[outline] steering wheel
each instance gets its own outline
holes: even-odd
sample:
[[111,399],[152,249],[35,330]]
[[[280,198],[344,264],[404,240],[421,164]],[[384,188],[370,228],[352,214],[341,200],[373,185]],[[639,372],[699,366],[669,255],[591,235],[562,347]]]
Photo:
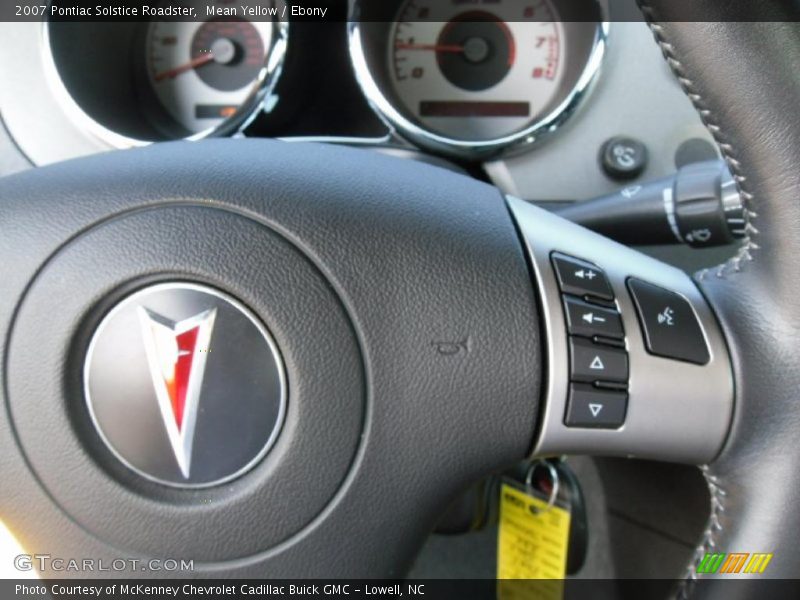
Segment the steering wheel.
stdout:
[[[0,514],[30,553],[105,558],[185,557],[194,559],[195,575],[218,577],[394,577],[403,575],[442,511],[470,484],[526,457],[573,453],[643,457],[701,465],[711,491],[711,518],[697,557],[707,550],[774,553],[767,574],[788,579],[800,573],[798,487],[800,412],[796,406],[800,325],[795,259],[800,253],[800,174],[798,170],[800,41],[787,6],[775,2],[739,3],[737,20],[786,22],[731,23],[731,4],[720,0],[690,7],[661,0],[642,7],[669,63],[720,145],[748,206],[748,237],[735,259],[691,279],[681,272],[469,178],[426,165],[343,147],[250,140],[170,143],[76,160],[9,176],[0,181],[0,329],[3,339],[0,432]],[[628,371],[604,389],[581,383],[580,356],[614,356]],[[715,582],[696,588],[712,597]]]

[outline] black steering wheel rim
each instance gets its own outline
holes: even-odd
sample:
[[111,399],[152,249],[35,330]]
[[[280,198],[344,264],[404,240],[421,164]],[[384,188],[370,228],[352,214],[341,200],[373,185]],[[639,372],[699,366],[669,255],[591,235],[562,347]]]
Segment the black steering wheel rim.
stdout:
[[[247,140],[218,140],[196,145],[170,144],[65,163],[0,180],[8,234],[0,240],[0,255],[12,257],[0,270],[7,292],[0,300],[3,416],[0,420],[0,475],[15,484],[0,509],[28,547],[67,557],[80,551],[101,556],[194,552],[203,576],[276,577],[393,577],[403,573],[446,504],[474,480],[531,454],[548,397],[544,394],[547,339],[540,317],[543,301],[531,281],[542,280],[518,235],[535,243],[516,203],[490,187],[439,169],[351,149]],[[693,18],[665,0],[640,4],[670,65],[721,148],[748,205],[748,238],[732,261],[697,275],[698,286],[718,321],[730,355],[735,393],[730,430],[713,453],[705,446],[697,455],[712,494],[711,518],[681,591],[711,597],[720,592],[712,576],[697,575],[697,563],[707,551],[772,553],[769,577],[792,578],[800,571],[800,557],[793,549],[800,522],[796,505],[798,447],[794,442],[800,419],[794,405],[800,384],[795,340],[800,333],[797,284],[790,279],[800,247],[798,157],[800,122],[786,111],[800,100],[800,81],[792,76],[800,57],[794,10],[777,3],[749,4],[733,19],[728,2],[705,2]],[[319,500],[302,515],[284,494],[263,492],[281,461],[269,459],[242,478],[239,487],[169,492],[140,481],[107,458],[76,406],[84,400],[67,372],[81,359],[91,327],[115,298],[156,281],[196,280],[243,298],[275,334],[287,362],[290,388],[324,399],[326,392],[308,383],[313,375],[343,374],[341,397],[358,398],[356,416],[340,424],[348,440]],[[252,527],[253,504],[266,501],[289,526],[281,531]],[[335,443],[300,427],[297,414],[279,446]],[[291,340],[316,337],[325,350],[316,362]],[[176,227],[199,234],[198,248],[188,248],[168,235]],[[316,305],[331,318],[310,331],[302,325]],[[281,285],[252,275],[266,265],[284,276]],[[131,543],[112,534],[113,527],[141,528]],[[109,479],[98,498],[85,493],[104,477]],[[155,533],[174,540],[163,547],[146,542]],[[304,465],[326,469],[319,452]],[[300,294],[319,294],[319,305],[300,301]],[[36,412],[23,407],[30,394],[39,399]],[[661,279],[688,286],[672,270]],[[215,247],[229,253],[227,261],[212,257]],[[209,534],[222,536],[211,549],[206,546]],[[200,515],[207,517],[196,531],[189,526]],[[270,308],[274,302],[287,305],[283,314]],[[99,526],[88,522],[93,512],[102,517]],[[307,478],[290,489],[301,495]],[[43,321],[53,328],[36,338]],[[336,320],[336,332],[318,333]],[[718,327],[701,311],[706,327]]]
[[800,99],[800,85],[790,66],[800,57],[797,4],[777,2],[741,3],[709,2],[693,5],[654,1],[639,2],[666,60],[716,141],[737,183],[748,211],[747,236],[737,254],[729,262],[696,275],[726,334],[734,365],[736,396],[731,432],[719,458],[703,468],[711,495],[711,512],[707,529],[688,568],[685,593],[691,593],[695,581],[702,580],[697,597],[713,597],[716,592],[746,598],[753,588],[721,584],[726,575],[698,574],[696,569],[706,552],[756,552],[773,553],[767,576],[780,579],[796,579],[800,566],[791,541],[798,526],[795,509],[798,483],[793,467],[797,459],[795,439],[799,416],[793,405],[798,384],[796,363],[797,303],[791,273],[798,249],[797,227],[798,219],[796,160],[800,130],[797,119],[784,108]]

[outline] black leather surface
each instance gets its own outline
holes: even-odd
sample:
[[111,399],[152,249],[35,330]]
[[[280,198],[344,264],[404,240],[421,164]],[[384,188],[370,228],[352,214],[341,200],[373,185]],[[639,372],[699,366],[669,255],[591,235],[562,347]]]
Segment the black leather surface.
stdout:
[[[139,533],[156,532],[173,558],[196,558],[195,575],[271,577],[388,577],[403,574],[438,518],[455,496],[481,477],[523,457],[529,451],[535,429],[540,385],[541,355],[536,301],[522,249],[502,195],[495,188],[441,169],[366,151],[329,146],[249,140],[215,140],[195,144],[175,143],[81,159],[0,179],[0,320],[3,410],[0,420],[0,513],[28,550],[63,557],[121,558],[131,553],[154,554],[154,547]],[[103,301],[103,291],[148,276],[208,279],[242,297],[268,323],[301,322],[311,294],[324,294],[303,271],[311,265],[347,314],[362,357],[366,394],[361,432],[352,465],[332,499],[302,529],[279,540],[280,520],[292,521],[304,508],[304,488],[312,491],[340,474],[320,472],[319,481],[299,467],[296,481],[270,490],[272,539],[262,538],[264,527],[247,527],[246,503],[234,502],[273,468],[268,464],[216,493],[156,494],[143,488],[106,489],[129,485],[119,476],[101,490],[90,483],[103,466],[101,460],[86,473],[74,466],[91,458],[91,445],[61,443],[68,432],[29,456],[19,449],[20,437],[29,445],[37,414],[17,423],[20,403],[33,393],[43,433],[58,427],[70,405],[81,402],[71,369],[81,362],[81,324],[97,317],[88,306]],[[303,344],[334,355],[340,347],[350,357],[351,340],[319,330],[275,331],[292,355]],[[239,522],[223,541],[218,535],[200,536],[207,547],[201,552],[187,528],[212,526],[227,520]],[[266,306],[272,271],[279,275],[294,304],[274,310]],[[278,238],[306,258],[305,266],[296,268],[265,251]],[[45,344],[40,382],[29,376],[21,380],[10,369],[31,367],[36,344]],[[209,236],[195,242],[187,234],[170,238],[162,230],[178,217],[179,224]],[[58,471],[41,466],[49,451],[70,453],[58,461],[72,466]],[[305,435],[301,443],[328,445],[338,456],[343,448],[330,443],[330,435]],[[360,374],[347,359],[339,362],[347,377]],[[86,526],[94,498],[99,522]],[[327,425],[333,430],[349,421],[345,414]],[[290,392],[289,405],[304,401],[303,395]],[[77,342],[70,347],[64,341],[71,331]],[[305,390],[325,402],[324,391]],[[261,239],[256,223],[271,231]],[[311,347],[295,355],[312,356]],[[149,220],[147,232],[136,229]]]
[[[712,520],[699,552],[770,552],[775,554],[763,577],[797,578],[800,574],[800,552],[796,551],[800,517],[798,502],[800,491],[800,344],[800,277],[797,272],[800,255],[800,91],[800,31],[795,23],[744,23],[724,22],[733,16],[798,18],[796,2],[691,2],[695,15],[686,11],[688,3],[680,3],[680,13],[669,0],[639,1],[669,62],[720,145],[753,211],[748,241],[734,260],[698,275],[701,287],[718,315],[730,344],[736,375],[736,403],[733,427],[723,453],[706,471],[713,498]],[[704,582],[696,588],[698,597],[746,597],[752,590]],[[694,18],[711,22],[669,22]]]

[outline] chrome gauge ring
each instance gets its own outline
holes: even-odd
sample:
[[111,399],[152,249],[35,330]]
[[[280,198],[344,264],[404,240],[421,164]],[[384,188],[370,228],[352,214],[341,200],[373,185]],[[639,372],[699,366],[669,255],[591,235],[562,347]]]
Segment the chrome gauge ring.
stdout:
[[374,110],[400,135],[416,145],[441,153],[464,158],[479,158],[525,149],[559,127],[578,107],[598,74],[607,43],[608,27],[603,6],[595,2],[583,7],[579,18],[563,11],[563,7],[550,0],[544,0],[534,5],[523,0],[498,0],[465,4],[430,0],[352,0],[349,27],[350,55],[357,79]]

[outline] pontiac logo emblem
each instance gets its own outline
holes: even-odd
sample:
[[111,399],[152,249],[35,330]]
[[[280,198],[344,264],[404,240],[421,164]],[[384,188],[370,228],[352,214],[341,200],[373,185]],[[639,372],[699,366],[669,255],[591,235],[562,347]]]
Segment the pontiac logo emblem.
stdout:
[[124,299],[102,319],[89,346],[84,371],[84,385],[88,411],[99,436],[113,456],[132,471],[152,481],[178,487],[204,487],[228,481],[255,466],[275,442],[285,415],[286,393],[284,367],[275,342],[261,321],[244,305],[218,290],[186,282],[151,286]]
[[198,406],[208,350],[217,309],[211,309],[185,320],[172,322],[140,306],[139,311],[145,348],[160,410],[173,452],[183,475],[188,479],[190,474],[192,445],[195,429]]

